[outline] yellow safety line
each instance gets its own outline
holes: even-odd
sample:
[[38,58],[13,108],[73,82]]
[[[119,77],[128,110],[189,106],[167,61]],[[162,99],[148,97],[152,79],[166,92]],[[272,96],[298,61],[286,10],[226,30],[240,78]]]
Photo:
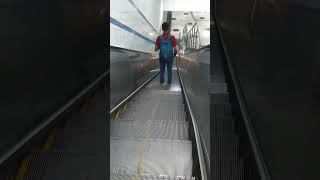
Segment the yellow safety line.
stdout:
[[80,111],[83,112],[85,111],[89,103],[88,102],[84,102],[80,108]]
[[122,110],[118,110],[115,116],[115,120],[118,120],[120,115],[120,111]]
[[55,135],[56,135],[56,131],[58,130],[54,129],[52,133],[48,136],[47,140],[46,140],[42,149],[44,151],[48,151],[51,147],[53,143]]
[[149,138],[150,134],[149,132],[151,129],[153,123],[155,119],[156,115],[158,111],[159,104],[159,100],[153,110],[152,115],[152,119],[148,121],[148,122],[145,133],[144,134],[144,140],[140,147],[140,151],[139,155],[140,155],[138,160],[137,162],[137,166],[135,179],[137,180],[140,175],[142,167],[142,162],[144,155],[144,148],[146,143]]
[[124,107],[124,109],[127,109],[128,103],[126,103]]
[[23,180],[28,168],[29,164],[31,160],[31,156],[32,158],[31,154],[28,154],[21,162],[16,174],[16,178],[14,179],[19,180]]
[[72,118],[68,118],[65,122],[64,124],[64,128],[66,128],[70,127],[70,126],[72,122]]

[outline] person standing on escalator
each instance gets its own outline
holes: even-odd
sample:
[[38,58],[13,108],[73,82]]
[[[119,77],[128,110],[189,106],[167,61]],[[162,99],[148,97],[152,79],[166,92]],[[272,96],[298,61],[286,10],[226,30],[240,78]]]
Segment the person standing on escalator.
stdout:
[[165,67],[167,67],[168,79],[167,81],[169,85],[170,84],[172,80],[172,70],[173,60],[177,53],[176,44],[176,40],[174,36],[170,34],[170,27],[168,22],[164,22],[162,25],[163,34],[159,36],[158,37],[156,41],[155,50],[156,51],[160,50],[159,56],[160,70],[160,83],[163,84],[164,82],[164,75]]

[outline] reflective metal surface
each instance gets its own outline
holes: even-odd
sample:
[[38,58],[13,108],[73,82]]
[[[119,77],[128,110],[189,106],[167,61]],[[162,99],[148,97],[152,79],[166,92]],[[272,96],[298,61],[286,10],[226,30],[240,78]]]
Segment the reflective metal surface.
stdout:
[[198,51],[188,54],[182,57],[177,63],[180,75],[184,83],[185,92],[188,97],[196,122],[198,126],[201,138],[204,142],[204,156],[210,156],[210,97],[208,93],[209,82],[210,62],[210,47],[207,47]]
[[159,71],[158,68],[158,59],[150,54],[141,52],[133,51],[125,49],[110,47],[110,109],[114,108],[115,106],[152,76]]

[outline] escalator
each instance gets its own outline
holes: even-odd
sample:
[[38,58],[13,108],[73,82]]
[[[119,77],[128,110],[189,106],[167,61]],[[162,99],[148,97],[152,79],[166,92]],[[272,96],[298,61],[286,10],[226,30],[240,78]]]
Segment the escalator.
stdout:
[[245,104],[241,94],[241,90],[234,75],[234,71],[226,56],[217,28],[213,25],[213,39],[212,60],[210,75],[210,85],[209,89],[211,98],[211,121],[212,125],[211,134],[212,153],[211,162],[211,178],[219,180],[249,180],[270,179],[266,166],[261,154],[250,120],[248,120],[248,114],[246,110]]
[[161,85],[156,77],[144,87],[119,111],[116,114],[111,120],[110,147],[110,171],[112,180],[128,179],[176,179],[187,180],[197,179],[193,173],[193,158],[193,147],[190,138],[190,122],[186,120],[187,115],[185,107],[177,71],[175,67],[173,71],[173,80],[171,85]]
[[95,179],[97,180],[108,179],[107,166],[108,162],[107,145],[108,129],[106,118],[106,95],[104,90],[100,90],[82,107],[80,112],[71,117],[58,127],[52,130],[48,137],[43,144],[33,149],[20,164],[16,174],[16,179],[31,180],[45,180],[70,179]]

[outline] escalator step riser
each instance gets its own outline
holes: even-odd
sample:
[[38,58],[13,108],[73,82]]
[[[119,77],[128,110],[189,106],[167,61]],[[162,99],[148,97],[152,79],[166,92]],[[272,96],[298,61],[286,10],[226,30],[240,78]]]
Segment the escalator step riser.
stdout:
[[226,104],[213,104],[212,107],[213,105],[214,115],[216,117],[232,117],[232,109],[230,104],[224,103]]
[[249,174],[250,173],[245,173],[249,171],[246,167],[245,169],[245,164],[243,160],[239,159],[226,159],[222,161],[215,161],[215,162],[212,166],[212,174],[214,178],[214,179],[229,180],[250,180],[249,177],[245,176],[245,174]]
[[213,136],[211,137],[214,143],[213,147],[212,148],[213,156],[217,157],[218,158],[223,158],[227,156],[232,156],[239,157],[239,138],[235,135],[226,135],[224,136]]
[[227,93],[213,93],[215,94],[211,94],[211,103],[214,104],[224,104],[229,103],[229,94]]
[[146,111],[127,111],[120,113],[120,119],[125,119],[142,120],[170,120],[179,121],[183,121],[186,119],[186,115],[185,111],[169,111],[171,112],[163,111],[159,110],[153,118],[152,111]]
[[210,93],[213,94],[227,94],[228,92],[228,87],[226,83],[218,83],[214,82],[209,84]]
[[[183,140],[189,140],[188,130],[189,128],[189,123],[185,121],[158,121],[158,120],[152,122],[152,126],[151,127],[147,136],[150,139],[162,139]],[[145,132],[149,123],[151,123],[151,122],[145,121],[139,120],[141,121],[131,120],[121,120],[117,121],[111,121],[111,133],[110,133],[112,137],[131,138],[145,138],[146,136]]]
[[121,140],[112,138],[110,141],[111,152],[110,153],[110,172],[119,171],[123,170],[131,172],[135,172],[136,168],[136,163],[139,159],[140,155],[140,147],[142,142],[145,142],[143,159],[142,164],[143,168],[141,172],[143,174],[162,174],[174,177],[175,176],[183,176],[190,177],[192,169],[192,145],[190,141],[170,141],[154,140],[150,141],[140,140]]
[[234,133],[235,131],[235,123],[234,119],[230,118],[215,118],[213,123],[213,129],[211,131],[215,134],[219,134],[228,132],[230,133]]
[[[152,111],[154,108],[155,107],[150,104],[146,104],[142,105],[134,105],[130,106],[125,110],[130,111],[142,111],[140,110],[147,111],[152,112]],[[158,107],[158,111],[185,111],[184,106],[180,105],[179,106],[169,105],[170,106],[159,105]]]
[[196,180],[196,178],[192,177],[171,177],[163,176],[147,175],[143,175],[137,176],[136,174],[132,173],[131,174],[127,173],[112,173],[110,179],[113,180],[134,180],[132,179],[141,180]]
[[32,154],[33,155],[26,173],[25,180],[40,180],[47,179],[45,180],[68,179],[101,179],[108,176],[104,168],[107,165],[105,161],[106,161],[107,157],[97,156],[93,156],[85,154],[74,153],[58,152],[48,152],[46,153],[40,152]]
[[99,153],[106,153],[107,151],[107,138],[105,138],[107,134],[101,135],[103,134],[89,133],[88,131],[72,129],[67,129],[63,130],[59,130],[57,134],[53,143],[53,145],[52,149],[57,150],[61,150],[71,152],[94,153],[92,154]]

